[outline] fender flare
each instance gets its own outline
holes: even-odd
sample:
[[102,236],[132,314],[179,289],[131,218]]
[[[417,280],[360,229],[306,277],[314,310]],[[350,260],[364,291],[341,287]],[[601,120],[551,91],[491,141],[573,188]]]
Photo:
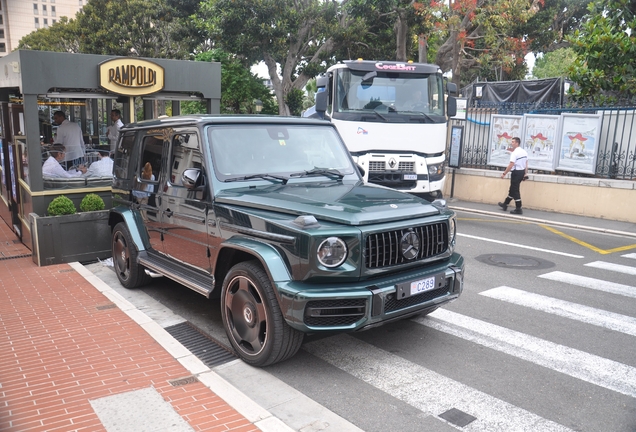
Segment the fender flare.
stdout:
[[220,244],[221,249],[228,248],[237,249],[252,255],[259,260],[273,283],[292,280],[291,274],[285,263],[284,259],[274,247],[268,244],[241,237],[235,236]]
[[136,220],[140,218],[138,214],[126,207],[120,206],[110,210],[109,219],[109,225],[114,229],[117,219],[121,218],[126,225],[131,235],[134,245],[138,251],[145,251],[149,245],[149,240],[146,230],[140,231]]

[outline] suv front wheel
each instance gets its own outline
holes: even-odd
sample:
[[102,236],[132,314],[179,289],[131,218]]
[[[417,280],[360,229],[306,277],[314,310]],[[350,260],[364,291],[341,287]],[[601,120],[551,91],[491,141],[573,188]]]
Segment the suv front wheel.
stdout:
[[127,288],[134,288],[139,287],[145,284],[150,280],[150,276],[147,275],[143,266],[137,264],[137,258],[138,252],[133,243],[131,235],[125,223],[121,222],[114,227],[112,238],[112,253],[114,268],[121,285]]
[[223,323],[230,342],[240,357],[246,362],[255,366],[264,366],[285,360],[295,354],[299,349],[302,343],[304,334],[290,327],[283,318],[270,280],[260,264],[256,261],[238,263],[228,273],[224,281],[221,296],[221,303]]

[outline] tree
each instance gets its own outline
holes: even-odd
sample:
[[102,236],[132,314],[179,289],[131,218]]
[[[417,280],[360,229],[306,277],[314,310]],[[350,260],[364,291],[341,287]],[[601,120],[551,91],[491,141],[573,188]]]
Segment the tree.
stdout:
[[533,77],[541,79],[559,77],[565,77],[569,76],[569,69],[575,60],[576,58],[576,54],[572,48],[561,48],[554,51],[546,53],[537,58],[532,73]]
[[254,100],[259,98],[263,103],[263,108],[262,113],[276,114],[273,110],[275,106],[271,92],[256,75],[252,74],[236,57],[219,49],[215,49],[198,54],[195,60],[202,61],[215,61],[221,63],[221,113],[236,114],[249,114],[254,113]]
[[75,19],[69,20],[63,17],[54,25],[48,28],[40,29],[24,37],[17,48],[27,49],[122,56],[136,56],[181,59],[190,58],[195,49],[202,44],[203,40],[185,12],[196,11],[196,3],[192,0],[188,2],[178,2],[174,0],[91,0],[76,15]]
[[77,27],[77,21],[66,17],[61,17],[57,23],[47,28],[42,28],[27,35],[20,40],[17,48],[21,49],[60,52],[76,53],[80,52],[79,33]]
[[[303,89],[309,79],[325,69],[333,61],[332,54],[357,34],[348,16],[341,8],[341,3],[337,1],[309,0],[209,0],[201,3],[200,28],[207,32],[211,40],[225,50],[241,56],[246,66],[250,65],[262,60],[267,65],[281,115],[290,115],[291,111],[285,99],[292,89]],[[276,69],[280,64],[281,77]]]
[[596,0],[588,5],[589,16],[580,30],[575,32],[568,40],[578,56],[571,68],[570,78],[577,84],[578,89],[571,89],[574,100],[604,104],[627,101],[636,97],[636,0]]

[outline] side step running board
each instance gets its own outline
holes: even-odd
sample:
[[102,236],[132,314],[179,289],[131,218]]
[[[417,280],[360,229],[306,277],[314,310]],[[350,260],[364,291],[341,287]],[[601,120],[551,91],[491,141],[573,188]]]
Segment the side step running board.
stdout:
[[149,274],[154,278],[154,272],[165,276],[209,298],[214,288],[215,282],[213,275],[209,275],[193,269],[191,270],[178,265],[171,260],[167,258],[154,253],[144,251],[139,254],[139,264],[145,267],[149,270]]

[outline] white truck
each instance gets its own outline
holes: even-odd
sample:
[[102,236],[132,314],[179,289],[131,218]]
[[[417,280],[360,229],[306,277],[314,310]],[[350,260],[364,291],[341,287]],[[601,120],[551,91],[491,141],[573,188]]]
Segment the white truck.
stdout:
[[315,107],[307,112],[305,116],[328,119],[335,124],[354,160],[362,169],[365,181],[420,195],[431,200],[441,198],[445,179],[445,157],[448,118],[456,115],[456,84],[445,82],[441,70],[437,65],[407,62],[352,60],[334,65],[322,76],[317,79],[318,88]]

